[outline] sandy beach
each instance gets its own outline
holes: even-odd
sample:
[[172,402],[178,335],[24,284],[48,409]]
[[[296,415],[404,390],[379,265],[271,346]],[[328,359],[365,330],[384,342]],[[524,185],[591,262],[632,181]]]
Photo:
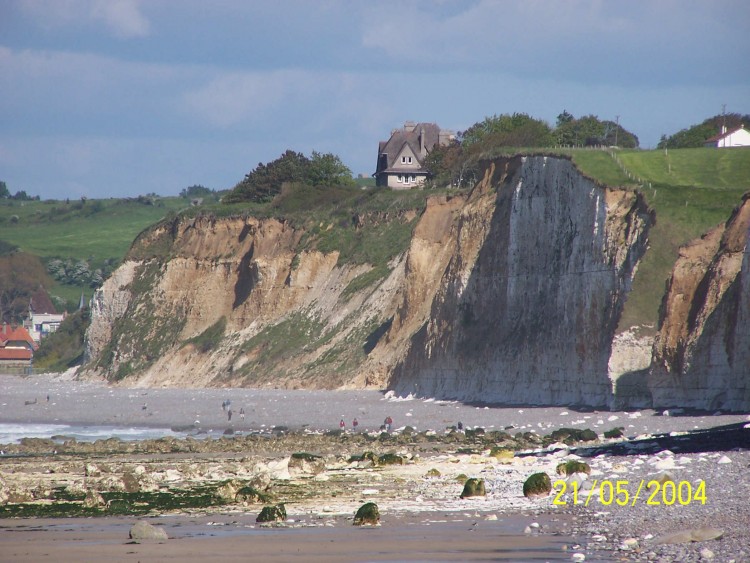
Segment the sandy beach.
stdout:
[[[91,452],[78,443],[50,451],[36,449],[35,454],[0,455],[0,478],[33,491],[50,490],[56,486],[101,488],[137,468],[158,489],[189,478],[247,480],[268,474],[268,489],[287,502],[287,520],[270,528],[255,522],[260,504],[233,504],[217,509],[92,518],[13,518],[0,521],[2,561],[38,561],[53,557],[61,561],[196,561],[211,557],[224,561],[247,560],[250,556],[270,561],[448,561],[485,560],[534,561],[692,560],[743,561],[750,559],[750,510],[747,506],[750,433],[747,414],[659,412],[614,412],[572,408],[496,407],[393,397],[374,391],[315,392],[236,389],[127,389],[44,376],[29,378],[0,376],[0,424],[106,425],[111,427],[186,428],[187,436],[210,436],[210,447],[183,454],[175,444],[186,444],[184,438],[173,438],[171,453],[120,446],[122,451]],[[455,443],[432,440],[460,421],[465,428],[545,435],[559,428],[593,429],[601,439],[574,449],[565,445],[518,452],[513,459],[499,459],[455,432]],[[523,498],[522,481],[539,470],[566,482],[568,492],[535,499]],[[663,496],[631,502],[640,483],[663,478],[666,473],[684,497],[674,500]],[[404,465],[373,467],[349,461],[351,455],[362,452],[364,446],[404,456]],[[168,541],[131,543],[127,531],[140,518],[166,530]],[[320,454],[326,467],[305,475],[290,471],[290,454],[300,450]],[[377,502],[381,516],[380,526],[362,528],[351,525],[355,510],[365,501]],[[482,478],[487,485],[487,496],[462,499],[458,475]],[[556,465],[574,458],[590,464],[590,475],[555,476]],[[376,437],[385,416],[394,418],[394,434],[384,441],[364,442],[368,430]],[[628,491],[628,502],[620,506],[609,491],[618,483]],[[628,440],[605,440],[602,433],[618,426]],[[336,433],[342,417],[349,433],[354,416],[360,421],[356,434]],[[298,438],[263,438],[284,427]],[[420,434],[412,440],[403,437],[407,425]],[[574,480],[582,493],[578,500],[571,495]],[[696,498],[699,483],[704,481],[705,497]],[[232,420],[222,404],[231,400]],[[697,436],[684,434],[697,429],[710,429]],[[697,531],[680,538],[669,534]],[[232,437],[218,438],[231,428]]]

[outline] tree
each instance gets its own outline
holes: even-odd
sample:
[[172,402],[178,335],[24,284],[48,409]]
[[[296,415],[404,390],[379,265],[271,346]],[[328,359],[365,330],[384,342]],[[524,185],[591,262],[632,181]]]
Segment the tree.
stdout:
[[214,195],[216,193],[215,190],[210,189],[201,185],[194,185],[189,187],[182,190],[179,195],[180,197],[188,199],[192,198],[207,197]]
[[281,192],[283,184],[298,184],[310,186],[354,186],[350,170],[345,166],[338,156],[328,153],[323,154],[314,151],[310,160],[304,154],[288,150],[277,159],[266,164],[261,163],[253,170],[229,193],[221,199],[225,203],[232,203],[246,201],[251,201],[260,203],[269,201]]
[[307,179],[310,184],[314,186],[354,186],[351,170],[346,167],[338,156],[331,153],[327,153],[323,154],[313,151],[308,168]]
[[541,120],[533,118],[524,113],[495,115],[475,124],[465,131],[458,135],[465,150],[475,144],[481,144],[486,149],[503,146],[528,147],[546,147],[551,145],[552,141],[551,130],[547,123]]
[[576,119],[565,110],[558,118],[557,127],[554,132],[554,136],[558,145],[569,146],[593,146],[602,145],[611,146],[616,144],[621,147],[628,148],[638,148],[638,138],[632,133],[624,129],[617,123],[610,121],[601,121],[596,115],[589,115]]
[[5,199],[10,198],[10,193],[5,182],[4,181],[0,181],[0,199]]
[[472,183],[476,180],[477,171],[476,162],[468,158],[461,144],[457,139],[446,145],[436,145],[426,158],[425,165],[429,172],[431,182],[439,187],[447,185],[459,187],[463,187]]

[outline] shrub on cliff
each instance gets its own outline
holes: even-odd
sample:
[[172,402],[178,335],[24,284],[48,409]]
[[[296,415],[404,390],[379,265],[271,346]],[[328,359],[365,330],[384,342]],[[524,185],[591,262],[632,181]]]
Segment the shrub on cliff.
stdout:
[[260,203],[269,201],[281,192],[284,185],[298,183],[313,186],[354,186],[351,172],[343,163],[338,156],[328,153],[324,154],[313,151],[311,159],[302,154],[288,149],[279,158],[266,164],[260,163],[237,184],[233,190],[222,199],[223,203],[234,203],[248,201]]

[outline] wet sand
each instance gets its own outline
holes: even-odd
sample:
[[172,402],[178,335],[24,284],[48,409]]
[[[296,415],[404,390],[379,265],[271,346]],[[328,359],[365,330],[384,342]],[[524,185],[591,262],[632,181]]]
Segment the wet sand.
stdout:
[[298,528],[259,528],[248,515],[233,514],[229,516],[197,517],[171,516],[149,519],[150,523],[164,528],[169,538],[164,543],[150,542],[136,544],[127,539],[133,518],[11,520],[0,522],[0,560],[5,562],[30,563],[51,560],[61,563],[91,561],[178,561],[182,562],[227,561],[264,561],[273,562],[306,561],[314,562],[395,561],[569,561],[571,556],[564,548],[570,540],[564,534],[567,529],[565,520],[542,521],[546,533],[539,535],[523,534],[522,528],[528,520],[519,516],[491,521],[438,514],[387,518],[379,527],[353,527],[350,522],[338,522],[334,525]]

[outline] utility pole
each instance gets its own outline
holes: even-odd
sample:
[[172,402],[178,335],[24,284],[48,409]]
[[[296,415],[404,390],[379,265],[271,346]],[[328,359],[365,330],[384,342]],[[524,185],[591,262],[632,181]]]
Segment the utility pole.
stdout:
[[615,146],[618,146],[618,141],[619,121],[619,115],[616,115],[616,121],[615,140]]

